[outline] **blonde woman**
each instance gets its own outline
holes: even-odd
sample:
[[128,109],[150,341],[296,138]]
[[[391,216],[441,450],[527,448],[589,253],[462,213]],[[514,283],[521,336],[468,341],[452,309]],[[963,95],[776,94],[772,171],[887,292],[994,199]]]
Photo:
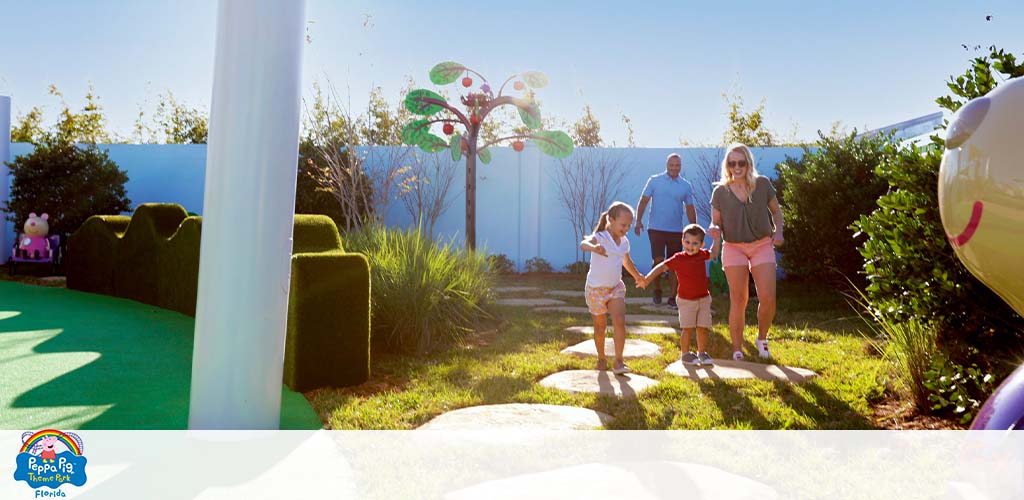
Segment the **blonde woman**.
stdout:
[[730,289],[729,329],[733,346],[733,360],[743,360],[742,341],[746,307],[749,299],[748,274],[753,276],[759,301],[757,313],[759,331],[756,345],[760,358],[770,358],[767,336],[776,312],[776,260],[774,248],[783,244],[783,217],[774,187],[768,178],[758,175],[750,149],[742,144],[735,143],[729,146],[721,165],[721,179],[712,192],[712,225],[707,233],[713,238],[723,236],[722,263]]

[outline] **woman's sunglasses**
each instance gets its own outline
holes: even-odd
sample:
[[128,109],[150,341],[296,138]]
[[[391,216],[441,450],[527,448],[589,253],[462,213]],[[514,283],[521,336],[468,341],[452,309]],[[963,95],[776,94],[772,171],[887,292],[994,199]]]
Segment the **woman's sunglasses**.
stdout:
[[747,165],[747,161],[745,160],[740,160],[738,161],[727,161],[728,167],[746,167]]

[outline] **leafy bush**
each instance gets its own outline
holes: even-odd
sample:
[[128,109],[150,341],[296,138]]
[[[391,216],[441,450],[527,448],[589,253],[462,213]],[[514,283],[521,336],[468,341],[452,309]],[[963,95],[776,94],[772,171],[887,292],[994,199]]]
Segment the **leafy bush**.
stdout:
[[721,259],[717,258],[709,262],[709,290],[714,294],[723,294],[728,293],[728,283],[727,278],[722,267]]
[[819,147],[813,150],[805,146],[803,157],[799,160],[788,158],[778,166],[785,205],[786,244],[781,247],[782,265],[788,276],[798,279],[816,279],[842,283],[857,276],[865,261],[856,248],[864,241],[863,233],[855,238],[849,226],[861,216],[870,213],[876,206],[876,200],[885,193],[889,184],[874,171],[885,156],[893,153],[895,147],[888,136],[880,135],[868,138],[857,138],[856,130],[845,137],[829,137],[819,132]]
[[[944,147],[942,140],[934,136],[934,145],[922,149],[900,148],[881,163],[876,173],[890,185],[889,191],[877,200],[878,207],[871,214],[862,216],[852,227],[867,237],[859,251],[865,260],[864,273],[870,281],[866,291],[876,310],[891,321],[902,322],[912,318],[937,328],[939,348],[954,362],[964,364],[977,358],[975,353],[982,352],[999,379],[1016,367],[1024,342],[1020,334],[1024,329],[1024,320],[993,292],[973,276],[956,257],[948,241],[939,216],[937,194],[938,172]],[[991,59],[977,57],[965,74],[946,84],[962,101],[946,96],[936,100],[941,107],[954,111],[968,99],[983,95],[996,86],[993,68],[1008,78],[1024,75],[1024,67],[1016,66],[1014,57],[992,47]]]
[[566,265],[565,268],[566,272],[573,274],[587,274],[589,270],[589,263],[585,261],[577,261]]
[[492,298],[493,276],[484,253],[465,250],[461,244],[453,239],[442,243],[431,238],[420,229],[387,228],[378,224],[369,224],[360,230],[346,233],[343,237],[347,251],[359,252],[369,256],[371,277],[372,325],[374,337],[390,350],[423,354],[460,340],[462,335],[472,330],[478,321],[489,316],[480,306]]
[[515,273],[515,265],[507,255],[503,254],[497,254],[495,255],[490,255],[487,257],[490,268],[493,273],[502,274],[510,274]]
[[525,264],[527,273],[549,273],[553,272],[553,268],[548,261],[540,257],[533,257],[535,258],[528,259]]
[[51,234],[68,234],[74,232],[92,215],[116,215],[130,210],[130,201],[126,196],[125,187],[128,177],[108,156],[107,151],[92,145],[78,145],[51,135],[47,140],[35,145],[34,151],[28,155],[20,156],[8,164],[13,176],[9,200],[2,209],[8,212],[7,219],[13,222],[18,231],[31,212],[50,214],[49,225]]
[[994,378],[992,374],[983,372],[974,362],[966,368],[941,355],[934,357],[922,383],[930,392],[928,399],[934,403],[931,407],[932,411],[960,416],[960,422],[966,424],[974,419],[982,403],[994,389]]

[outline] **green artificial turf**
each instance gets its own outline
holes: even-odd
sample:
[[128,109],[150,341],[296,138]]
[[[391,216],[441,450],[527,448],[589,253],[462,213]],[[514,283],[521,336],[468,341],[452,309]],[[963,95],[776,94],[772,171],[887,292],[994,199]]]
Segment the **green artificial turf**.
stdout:
[[[0,428],[23,430],[47,428],[72,429],[183,429],[187,428],[194,325],[192,317],[129,300],[57,288],[40,287],[0,280]],[[323,426],[304,396],[282,386],[281,429],[318,429]]]

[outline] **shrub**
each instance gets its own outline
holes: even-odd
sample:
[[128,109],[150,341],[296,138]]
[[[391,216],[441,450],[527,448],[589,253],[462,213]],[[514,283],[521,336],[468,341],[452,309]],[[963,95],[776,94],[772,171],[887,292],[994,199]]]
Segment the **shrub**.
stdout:
[[345,233],[346,249],[366,254],[371,264],[371,295],[374,338],[380,340],[388,350],[422,354],[459,341],[464,334],[472,330],[478,321],[489,316],[480,306],[490,300],[494,281],[485,253],[466,250],[454,239],[443,242],[436,241],[424,233],[421,228],[411,229],[388,228],[377,224],[370,224],[359,230]]
[[528,259],[525,264],[527,273],[549,273],[553,272],[553,268],[548,261],[540,257],[533,257],[535,258]]
[[723,294],[728,293],[728,281],[723,269],[721,259],[717,258],[709,262],[709,291],[715,294]]
[[798,160],[791,158],[777,165],[785,202],[784,213],[787,242],[781,247],[782,265],[788,276],[798,279],[816,279],[842,283],[858,276],[865,260],[856,249],[865,239],[861,232],[856,238],[849,226],[861,216],[870,213],[876,206],[876,200],[887,191],[888,183],[874,171],[885,156],[891,154],[895,147],[888,136],[880,135],[868,138],[857,138],[855,131],[845,137],[829,137],[819,132],[819,147],[813,150],[805,146],[803,157]]
[[891,184],[890,191],[877,200],[878,208],[870,214],[862,216],[853,226],[867,238],[859,250],[865,260],[864,272],[869,282],[866,292],[878,311],[890,321],[903,322],[912,319],[934,326],[938,331],[938,343],[954,360],[960,362],[966,359],[966,347],[973,346],[983,352],[1013,352],[1020,348],[1019,336],[1012,333],[1024,330],[1024,320],[993,292],[970,273],[956,257],[948,241],[939,216],[937,197],[938,170],[941,158],[937,150],[918,151],[910,148],[902,148],[880,165],[878,173]]
[[515,265],[507,255],[503,254],[497,254],[495,255],[490,255],[487,257],[490,268],[493,273],[502,274],[510,274],[515,273]]
[[566,265],[565,268],[566,272],[573,274],[587,274],[589,270],[589,263],[585,261],[577,261]]
[[68,234],[74,232],[92,215],[116,215],[130,210],[130,200],[126,197],[124,185],[129,178],[108,156],[107,151],[92,145],[77,145],[71,142],[52,137],[47,141],[36,144],[33,152],[19,157],[8,164],[13,175],[9,200],[2,209],[8,212],[7,218],[19,229],[31,212],[49,214],[50,232],[54,234]]
[[[296,187],[295,214],[322,214],[331,218],[339,228],[347,227],[347,221],[337,195],[337,184],[331,181],[330,169],[322,155],[311,142],[307,140],[300,143]],[[369,181],[358,183],[364,191],[362,195],[352,197],[356,206],[355,211],[366,220],[372,213],[372,206],[367,202],[373,196]],[[342,161],[349,161],[349,155],[340,155]],[[365,173],[359,172],[365,179]]]
[[973,420],[984,401],[994,389],[994,378],[992,374],[983,372],[975,362],[966,368],[950,360],[940,353],[932,359],[928,370],[924,375],[923,383],[929,392],[928,400],[933,403],[930,409],[935,412],[959,417],[961,423],[966,424]]

